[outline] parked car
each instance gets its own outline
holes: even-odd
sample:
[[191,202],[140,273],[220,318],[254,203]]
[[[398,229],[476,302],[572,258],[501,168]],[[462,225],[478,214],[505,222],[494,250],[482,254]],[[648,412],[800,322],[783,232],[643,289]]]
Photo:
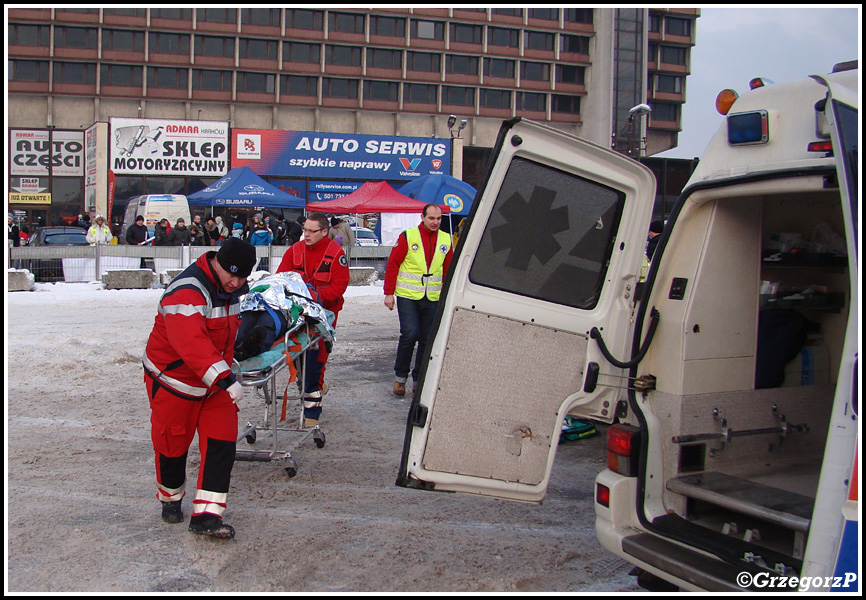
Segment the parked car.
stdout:
[[355,246],[379,246],[380,242],[373,231],[369,229],[361,227],[352,227],[352,230],[355,236]]
[[[55,226],[38,228],[30,238],[29,247],[64,246],[90,246],[86,239],[86,231],[78,227]],[[36,281],[49,282],[64,280],[62,262],[61,258],[40,258],[38,259],[29,259],[21,261],[21,267],[29,270],[34,274]]]

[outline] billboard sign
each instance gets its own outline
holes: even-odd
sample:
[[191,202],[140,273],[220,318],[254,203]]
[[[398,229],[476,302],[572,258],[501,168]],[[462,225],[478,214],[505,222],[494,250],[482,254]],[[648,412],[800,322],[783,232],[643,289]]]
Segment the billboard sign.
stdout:
[[411,180],[428,174],[450,174],[451,139],[314,132],[232,129],[232,167],[247,166],[260,175],[331,179],[353,179],[369,181],[392,180]]
[[11,137],[10,176],[49,176],[49,167],[53,176],[84,176],[84,135],[82,131],[13,130],[9,133]]
[[228,172],[229,155],[228,150],[228,124],[224,122],[118,118],[111,118],[110,145],[110,169],[118,175],[162,175],[210,177],[220,177]]

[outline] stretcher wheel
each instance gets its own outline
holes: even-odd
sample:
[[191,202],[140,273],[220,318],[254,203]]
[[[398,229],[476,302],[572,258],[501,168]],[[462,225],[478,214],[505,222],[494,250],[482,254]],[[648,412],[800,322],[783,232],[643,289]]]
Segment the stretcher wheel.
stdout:
[[297,464],[293,459],[289,459],[285,468],[286,472],[290,478],[295,476],[297,473]]
[[245,436],[246,442],[249,444],[254,444],[256,440],[256,432],[254,429],[252,432]]
[[325,434],[320,430],[314,431],[314,442],[318,448],[323,448],[325,445]]

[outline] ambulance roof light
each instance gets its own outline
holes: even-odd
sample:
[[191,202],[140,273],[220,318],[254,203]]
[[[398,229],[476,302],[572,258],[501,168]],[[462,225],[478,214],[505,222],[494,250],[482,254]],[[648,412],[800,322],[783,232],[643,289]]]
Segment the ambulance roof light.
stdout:
[[750,89],[754,90],[754,89],[775,83],[773,81],[766,78],[761,77],[757,77],[752,79],[749,83]]
[[716,108],[719,113],[723,115],[727,114],[734,103],[738,99],[738,95],[736,91],[732,89],[725,89],[718,94],[716,100]]

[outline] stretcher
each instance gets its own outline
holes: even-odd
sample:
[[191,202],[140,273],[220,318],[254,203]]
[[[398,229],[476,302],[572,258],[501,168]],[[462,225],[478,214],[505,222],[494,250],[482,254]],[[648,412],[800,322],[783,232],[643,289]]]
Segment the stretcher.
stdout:
[[[291,315],[288,330],[269,350],[242,361],[234,360],[232,368],[239,383],[244,387],[254,388],[255,395],[264,399],[265,411],[263,423],[257,424],[249,421],[237,440],[238,444],[245,440],[250,446],[257,441],[257,432],[269,432],[271,439],[271,450],[257,450],[239,447],[236,451],[236,461],[284,461],[286,474],[293,478],[297,473],[297,463],[291,452],[311,437],[317,448],[323,448],[327,438],[319,425],[307,429],[303,425],[303,394],[305,379],[306,350],[322,342],[333,343],[333,313],[323,309],[311,299],[305,283],[295,274],[280,274],[266,278],[252,288],[250,294],[241,301],[242,314],[245,309],[257,310],[259,306],[280,310]],[[288,373],[285,386],[277,385],[277,377],[284,372]],[[281,433],[283,438],[295,439],[294,443],[281,444]],[[290,403],[296,403],[296,410],[289,407]]]

